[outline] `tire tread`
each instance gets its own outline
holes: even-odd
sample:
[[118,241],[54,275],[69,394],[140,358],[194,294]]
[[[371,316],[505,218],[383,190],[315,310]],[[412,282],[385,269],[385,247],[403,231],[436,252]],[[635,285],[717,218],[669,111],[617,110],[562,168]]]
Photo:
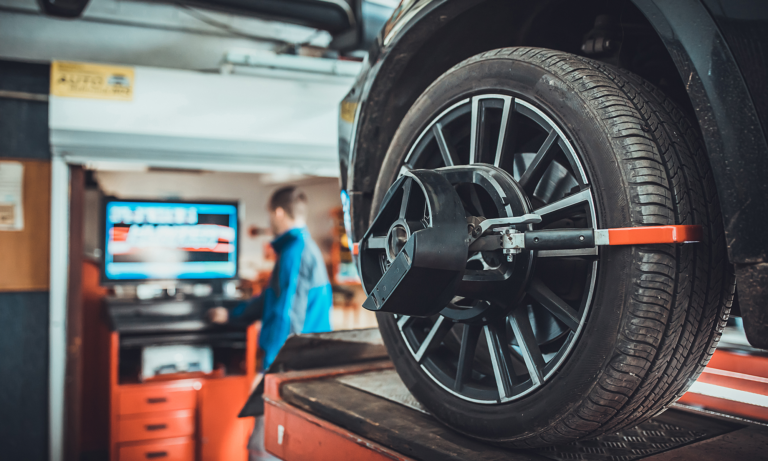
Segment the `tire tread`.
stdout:
[[664,410],[685,392],[711,358],[729,313],[735,289],[733,270],[727,259],[724,233],[716,189],[699,133],[675,104],[656,88],[638,76],[596,61],[562,52],[535,48],[505,48],[484,53],[458,64],[450,72],[487,59],[513,59],[540,67],[560,78],[584,99],[610,133],[630,193],[632,222],[637,225],[700,224],[704,227],[704,241],[697,245],[665,245],[636,247],[632,276],[635,281],[612,358],[588,395],[574,408],[539,432],[508,441],[510,446],[535,447],[593,437],[642,422]]

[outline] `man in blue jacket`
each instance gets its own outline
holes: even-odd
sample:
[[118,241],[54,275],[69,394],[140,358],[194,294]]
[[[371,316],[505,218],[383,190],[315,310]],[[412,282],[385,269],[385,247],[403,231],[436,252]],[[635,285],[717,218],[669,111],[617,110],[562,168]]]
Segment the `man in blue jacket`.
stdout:
[[262,325],[258,346],[264,353],[263,369],[267,370],[290,334],[331,332],[330,315],[332,304],[332,294],[327,272],[321,252],[306,228],[307,196],[293,185],[274,191],[269,201],[270,223],[275,238],[271,243],[278,256],[269,284],[261,295],[238,305],[230,312],[221,306],[210,310],[209,317],[213,323],[235,323],[247,325],[261,319]]

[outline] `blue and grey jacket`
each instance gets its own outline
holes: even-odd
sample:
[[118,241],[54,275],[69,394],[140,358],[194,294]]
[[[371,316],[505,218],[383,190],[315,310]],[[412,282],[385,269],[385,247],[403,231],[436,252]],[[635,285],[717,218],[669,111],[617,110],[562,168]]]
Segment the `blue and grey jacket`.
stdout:
[[244,302],[235,307],[230,315],[232,322],[249,324],[261,318],[263,322],[258,345],[265,351],[264,368],[268,368],[285,342],[290,333],[315,333],[331,331],[330,316],[332,305],[332,292],[323,258],[319,249],[311,237],[307,229],[302,227],[289,230],[270,242],[278,255],[277,261],[272,273],[269,285],[262,294],[248,302]]

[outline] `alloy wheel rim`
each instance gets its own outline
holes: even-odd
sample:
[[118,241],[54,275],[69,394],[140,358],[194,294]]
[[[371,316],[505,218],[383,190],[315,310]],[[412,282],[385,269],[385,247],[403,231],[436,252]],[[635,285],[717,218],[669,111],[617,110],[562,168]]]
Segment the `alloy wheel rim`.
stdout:
[[[493,317],[488,301],[481,299],[455,299],[447,308],[479,309],[476,321],[464,322],[446,312],[424,319],[400,315],[395,316],[398,331],[412,357],[431,380],[460,399],[480,404],[500,404],[520,399],[546,384],[564,364],[582,331],[593,299],[598,267],[598,249],[540,251],[535,255],[536,267],[523,299],[502,315]],[[566,134],[552,118],[529,102],[511,94],[492,93],[476,95],[456,102],[441,112],[424,128],[411,147],[401,167],[401,173],[413,169],[488,163],[507,171],[527,193],[533,204],[533,212],[544,216],[543,228],[571,227],[597,229],[597,217],[589,181],[579,156]],[[471,253],[467,264],[484,271],[493,266],[481,255]],[[570,277],[572,287],[581,287],[575,295],[572,290],[564,297],[562,281],[552,279]],[[484,308],[490,313],[487,317],[481,316]]]

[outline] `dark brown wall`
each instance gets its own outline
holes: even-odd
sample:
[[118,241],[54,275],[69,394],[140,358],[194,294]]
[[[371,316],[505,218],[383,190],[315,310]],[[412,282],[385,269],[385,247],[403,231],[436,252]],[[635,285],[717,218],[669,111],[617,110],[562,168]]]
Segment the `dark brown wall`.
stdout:
[[[49,295],[46,281],[45,286],[39,284],[34,286],[35,291],[21,285],[0,292],[0,388],[0,431],[2,443],[2,459],[48,460],[48,365]],[[0,160],[13,159],[33,160],[49,167],[50,153],[48,130],[48,102],[0,97]],[[50,66],[45,65],[0,61],[0,91],[13,91],[48,95]],[[26,257],[32,259],[32,253],[9,256],[0,253],[0,266],[23,264]],[[41,175],[31,179],[36,187],[49,188],[50,180],[45,183]],[[35,244],[48,248],[47,229],[44,236],[35,236]],[[47,262],[38,269],[48,278]]]

